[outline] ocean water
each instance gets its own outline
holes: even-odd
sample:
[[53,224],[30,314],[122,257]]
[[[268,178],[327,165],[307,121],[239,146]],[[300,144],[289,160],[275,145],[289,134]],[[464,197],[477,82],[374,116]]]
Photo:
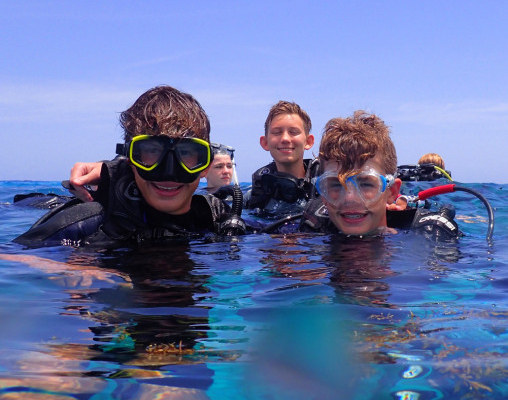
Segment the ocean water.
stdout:
[[[13,205],[13,195],[38,191],[66,194],[57,182],[2,181],[0,191],[0,399],[360,399],[507,399],[508,391],[508,184],[465,184],[484,195],[495,210],[495,227],[492,243],[486,242],[487,212],[482,202],[468,193],[456,192],[431,199],[435,204],[450,203],[456,207],[458,225],[465,234],[457,243],[436,243],[407,231],[381,238],[349,238],[307,234],[275,235],[261,234],[221,240],[196,240],[130,249],[77,248],[64,246],[28,250],[10,241],[30,227],[46,211]],[[405,194],[431,186],[427,184],[404,184]]]

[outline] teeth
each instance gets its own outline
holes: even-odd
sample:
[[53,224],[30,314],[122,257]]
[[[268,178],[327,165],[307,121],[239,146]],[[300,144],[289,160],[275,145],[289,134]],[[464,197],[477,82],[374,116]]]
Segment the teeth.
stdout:
[[362,218],[365,215],[361,214],[345,214],[344,216],[345,218],[356,219]]
[[175,190],[179,187],[165,187],[160,185],[154,184],[158,189],[169,191],[174,190]]

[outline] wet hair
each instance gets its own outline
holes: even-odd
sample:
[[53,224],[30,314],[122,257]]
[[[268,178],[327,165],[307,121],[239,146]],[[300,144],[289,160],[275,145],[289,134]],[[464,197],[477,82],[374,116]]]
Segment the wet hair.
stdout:
[[418,164],[427,164],[431,163],[445,170],[445,166],[443,158],[439,155],[435,153],[428,153],[426,154],[425,154],[419,159]]
[[282,100],[272,106],[270,110],[264,125],[265,132],[265,136],[268,134],[269,128],[272,121],[279,115],[294,114],[298,115],[302,119],[305,133],[307,135],[309,135],[312,127],[311,119],[310,118],[306,111],[302,109],[299,105],[293,102],[283,101]]
[[124,138],[126,142],[136,136],[143,135],[163,135],[173,137],[193,137],[202,139],[209,142],[210,124],[208,117],[198,101],[192,96],[169,86],[159,86],[151,89],[142,94],[129,109],[120,114],[120,123],[124,131]]
[[383,160],[384,173],[395,174],[397,166],[397,158],[394,145],[389,135],[389,128],[380,118],[373,114],[369,114],[362,110],[357,110],[352,116],[345,118],[334,118],[326,123],[320,145],[319,156],[320,161],[337,161],[339,169],[338,178],[344,185],[347,177],[358,173],[362,166],[370,159],[381,153]]

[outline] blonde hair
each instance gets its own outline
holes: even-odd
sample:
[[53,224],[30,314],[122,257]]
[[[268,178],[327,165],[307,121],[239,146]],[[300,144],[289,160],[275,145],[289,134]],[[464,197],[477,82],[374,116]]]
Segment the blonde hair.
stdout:
[[443,169],[445,169],[445,164],[443,158],[439,155],[435,153],[429,153],[425,154],[419,159],[418,164],[427,164],[431,163]]

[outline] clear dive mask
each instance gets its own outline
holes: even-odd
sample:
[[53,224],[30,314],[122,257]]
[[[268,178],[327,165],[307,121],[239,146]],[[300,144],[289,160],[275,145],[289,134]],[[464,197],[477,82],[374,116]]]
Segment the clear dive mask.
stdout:
[[393,185],[394,179],[393,175],[388,175],[384,176],[375,171],[372,167],[364,170],[358,174],[347,177],[344,185],[339,181],[337,171],[329,171],[319,176],[316,181],[316,188],[320,195],[330,204],[337,206],[345,202],[346,196],[352,192],[367,206],[371,205],[378,201],[384,191]]

